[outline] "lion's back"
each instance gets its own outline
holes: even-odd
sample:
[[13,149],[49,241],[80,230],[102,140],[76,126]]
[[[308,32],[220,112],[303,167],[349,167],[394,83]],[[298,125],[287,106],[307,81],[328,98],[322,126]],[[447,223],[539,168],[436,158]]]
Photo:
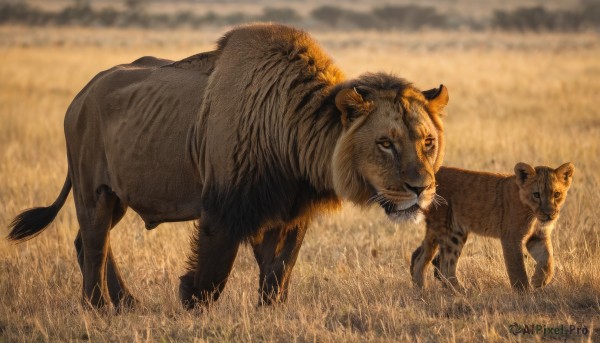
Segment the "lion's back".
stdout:
[[[129,63],[116,66],[96,75],[75,98],[67,111],[64,126],[74,180],[84,180],[86,185],[108,184],[125,205],[129,206],[141,215],[147,223],[197,216],[199,212],[197,202],[201,189],[197,183],[194,170],[186,161],[187,136],[201,105],[203,92],[208,80],[206,73],[172,66],[173,61],[146,56]],[[161,205],[148,210],[148,198]]]

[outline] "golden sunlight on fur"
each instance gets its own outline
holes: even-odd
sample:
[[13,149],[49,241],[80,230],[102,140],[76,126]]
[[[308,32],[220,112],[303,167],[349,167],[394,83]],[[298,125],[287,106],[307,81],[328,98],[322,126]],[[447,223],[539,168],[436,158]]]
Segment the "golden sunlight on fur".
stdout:
[[[456,277],[463,282],[467,292],[454,294],[428,275],[429,287],[423,291],[413,286],[409,270],[412,252],[425,238],[425,225],[392,222],[378,203],[365,209],[345,203],[339,211],[316,217],[307,231],[294,268],[286,305],[258,309],[260,270],[250,243],[241,245],[221,298],[202,313],[184,310],[178,296],[181,275],[186,272],[191,237],[197,228],[190,222],[164,224],[148,232],[142,219],[130,210],[109,234],[114,260],[141,306],[118,314],[86,310],[81,301],[82,282],[74,241],[80,228],[72,194],[52,224],[35,239],[16,245],[0,238],[0,342],[90,341],[95,342],[219,342],[224,341],[313,342],[485,342],[564,341],[563,337],[550,338],[515,336],[508,330],[512,322],[585,327],[591,332],[588,336],[572,336],[566,341],[599,342],[600,318],[600,230],[600,139],[600,122],[598,113],[600,37],[596,34],[513,34],[494,32],[386,32],[338,31],[311,33],[350,80],[369,70],[380,70],[404,77],[422,90],[445,85],[452,94],[444,121],[445,155],[443,164],[493,172],[510,172],[519,161],[555,167],[568,160],[578,168],[551,236],[555,271],[552,282],[536,292],[516,293],[510,289],[500,239],[481,236],[469,240],[462,251]],[[65,112],[75,96],[98,71],[151,54],[178,61],[203,51],[215,51],[215,40],[227,30],[208,27],[202,29],[154,30],[1,26],[0,31],[0,207],[1,237],[7,236],[10,220],[23,209],[52,203],[60,191],[68,167],[64,131]],[[535,274],[535,262],[530,258],[524,262],[529,277]],[[391,145],[382,141],[374,151],[383,153]]]
[[[456,168],[442,167],[436,175],[437,181],[437,193],[440,197],[440,203],[426,211],[426,233],[422,245],[412,253],[410,269],[413,281],[420,289],[426,286],[425,274],[431,262],[435,265],[437,277],[449,283],[454,289],[462,290],[462,286],[456,275],[457,264],[467,237],[471,233],[500,239],[511,285],[518,290],[525,290],[529,288],[529,281],[526,273],[523,250],[526,249],[536,262],[536,268],[532,279],[533,287],[541,287],[547,285],[552,279],[555,267],[551,239],[552,232],[571,185],[574,169],[572,163],[566,163],[555,169],[543,166],[532,167],[524,163],[518,163],[514,169],[516,174],[508,175],[471,171]],[[439,248],[438,256],[434,257]]]
[[443,138],[441,116],[449,98],[445,86],[421,92],[406,80],[386,72],[367,73],[347,81],[332,60],[307,32],[281,24],[257,23],[231,29],[217,41],[217,48],[176,61],[148,56],[99,72],[77,95],[67,110],[64,123],[67,149],[68,172],[60,193],[52,205],[32,208],[19,213],[10,224],[8,239],[19,243],[38,236],[56,218],[72,189],[80,229],[74,244],[83,279],[83,301],[96,309],[114,306],[119,311],[140,306],[125,282],[110,245],[110,233],[130,209],[140,216],[149,231],[166,222],[197,221],[186,273],[180,279],[179,296],[185,308],[206,308],[222,294],[241,243],[251,243],[259,269],[259,305],[285,302],[293,269],[306,231],[316,216],[327,215],[344,200],[364,207],[374,198],[392,219],[418,218],[431,203],[435,190],[435,174],[442,162]]

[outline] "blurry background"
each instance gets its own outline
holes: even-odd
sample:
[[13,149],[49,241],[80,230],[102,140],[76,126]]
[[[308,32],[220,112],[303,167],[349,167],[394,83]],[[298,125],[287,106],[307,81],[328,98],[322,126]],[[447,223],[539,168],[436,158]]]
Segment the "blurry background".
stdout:
[[[451,93],[446,119],[446,164],[471,169],[510,173],[517,162],[556,167],[568,160],[576,165],[574,181],[553,236],[557,269],[555,280],[543,290],[520,296],[510,290],[498,240],[470,236],[457,271],[468,293],[456,296],[431,279],[428,292],[413,289],[408,268],[412,251],[419,245],[425,231],[421,224],[392,224],[380,208],[359,209],[346,204],[340,213],[318,217],[309,230],[294,271],[287,305],[257,310],[258,269],[249,247],[241,249],[223,297],[206,314],[190,313],[182,309],[177,298],[178,277],[183,274],[193,223],[169,223],[147,232],[141,220],[131,210],[110,235],[117,262],[135,295],[141,300],[141,308],[115,317],[84,310],[80,304],[81,280],[73,243],[78,227],[71,197],[49,229],[35,239],[17,246],[0,239],[0,342],[27,341],[274,341],[403,341],[420,342],[549,340],[600,341],[600,219],[597,212],[600,201],[600,35],[600,3],[596,1],[437,0],[425,1],[338,1],[325,7],[318,1],[145,1],[139,0],[41,1],[0,1],[0,235],[4,236],[13,217],[25,208],[49,205],[58,195],[67,171],[63,126],[64,113],[77,92],[99,71],[149,55],[176,60],[215,48],[215,41],[234,25],[252,21],[278,21],[307,29],[351,78],[368,71],[388,71],[411,81],[422,90],[445,84]],[[507,328],[513,323],[588,328],[588,336],[513,336]],[[530,273],[534,266],[531,258],[527,262]]]
[[17,0],[3,0],[0,9],[0,23],[35,25],[79,25],[95,27],[193,28],[241,24],[254,21],[276,21],[312,29],[363,29],[386,30],[394,29],[415,30],[426,28],[482,30],[495,29],[517,31],[576,31],[596,29],[600,26],[600,3],[596,0],[577,0],[573,1],[555,0],[542,1],[538,0],[509,1],[495,0],[486,1],[470,0],[428,0],[416,2],[375,0],[371,1],[344,0],[325,5],[321,1],[227,0],[223,1],[195,0]]

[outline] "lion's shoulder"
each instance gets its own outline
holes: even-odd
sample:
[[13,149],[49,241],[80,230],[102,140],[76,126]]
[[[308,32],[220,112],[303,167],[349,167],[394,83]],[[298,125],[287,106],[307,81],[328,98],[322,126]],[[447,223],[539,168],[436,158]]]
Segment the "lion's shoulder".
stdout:
[[249,42],[249,44],[255,44],[258,42],[260,46],[273,46],[273,47],[289,45],[318,45],[316,41],[306,32],[300,29],[280,24],[262,23],[239,26],[232,29],[223,35],[217,42],[218,50],[222,50],[226,47],[232,44],[238,45],[242,42]]
[[333,60],[310,34],[300,29],[278,24],[252,24],[235,28],[231,30],[218,40],[217,49],[224,58],[220,59],[224,65],[230,66],[232,60],[243,58],[244,71],[248,73],[257,72],[266,75],[277,66],[286,66],[286,77],[297,77],[303,75],[309,79],[314,79],[330,84],[336,84],[346,79],[343,73],[336,65]]

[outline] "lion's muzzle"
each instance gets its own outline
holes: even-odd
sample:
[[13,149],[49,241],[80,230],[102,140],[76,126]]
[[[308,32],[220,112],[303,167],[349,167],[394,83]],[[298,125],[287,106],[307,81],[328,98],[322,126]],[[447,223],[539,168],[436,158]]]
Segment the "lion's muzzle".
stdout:
[[435,184],[425,187],[412,187],[406,183],[406,192],[401,192],[383,191],[379,193],[384,196],[379,198],[379,204],[384,209],[387,216],[394,221],[404,221],[408,220],[419,221],[423,216],[423,212],[432,202],[435,195]]

